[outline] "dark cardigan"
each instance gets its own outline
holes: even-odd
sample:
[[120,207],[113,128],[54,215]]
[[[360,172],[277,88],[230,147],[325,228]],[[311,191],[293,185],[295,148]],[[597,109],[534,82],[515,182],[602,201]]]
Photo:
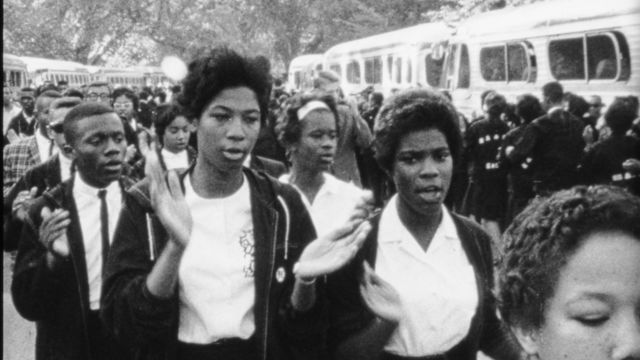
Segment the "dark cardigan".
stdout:
[[[318,300],[312,309],[304,313],[295,312],[290,305],[290,297],[294,282],[293,267],[305,245],[316,237],[313,224],[296,190],[288,186],[279,183],[263,174],[245,168],[244,172],[249,183],[255,242],[255,304],[254,308],[256,328],[253,336],[260,359],[316,359],[323,345],[326,326],[326,307],[323,301],[322,286],[318,284]],[[179,305],[178,292],[166,300],[156,298],[147,291],[145,280],[168,239],[166,233],[151,209],[148,192],[148,181],[143,181],[135,186],[127,195],[127,205],[120,219],[108,261],[103,289],[102,318],[118,339],[136,351],[136,359],[175,359],[179,316]],[[184,180],[185,172],[180,176]]]
[[[468,334],[464,339],[445,354],[447,359],[464,360],[476,359],[477,351],[481,350],[496,360],[519,359],[519,350],[496,316],[495,300],[492,292],[493,284],[493,264],[489,236],[479,226],[468,219],[455,214],[451,214],[464,250],[474,270],[479,294],[479,303]],[[358,285],[362,270],[362,262],[366,260],[373,267],[375,267],[378,241],[377,236],[380,215],[372,221],[373,228],[355,259],[346,267],[327,278],[327,294],[330,305],[330,325],[328,335],[329,352],[334,354],[341,342],[368,326],[375,317],[368,309],[361,298]]]

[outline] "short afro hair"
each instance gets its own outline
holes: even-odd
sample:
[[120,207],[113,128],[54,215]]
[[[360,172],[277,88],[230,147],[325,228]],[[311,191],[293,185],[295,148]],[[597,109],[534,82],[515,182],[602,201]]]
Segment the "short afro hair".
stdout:
[[77,135],[75,132],[76,123],[85,118],[107,114],[113,114],[117,116],[113,108],[104,104],[96,102],[83,102],[70,110],[66,115],[63,122],[63,128],[65,139],[68,143],[72,145],[75,143],[75,139]]
[[298,142],[300,140],[302,128],[301,121],[298,117],[298,110],[311,101],[319,101],[326,104],[334,117],[336,126],[336,131],[338,131],[338,114],[335,101],[333,97],[329,95],[320,95],[312,93],[307,93],[293,96],[287,100],[284,106],[279,123],[279,139],[283,146],[287,147]]
[[523,121],[526,124],[543,115],[544,115],[544,111],[540,102],[538,98],[531,94],[524,94],[517,97],[516,108],[516,115],[520,117]]
[[621,135],[625,133],[631,128],[633,121],[637,116],[637,110],[632,102],[628,97],[618,97],[610,104],[604,116],[605,122],[611,129],[613,133]]
[[444,96],[432,90],[424,89],[410,89],[399,93],[386,101],[383,105],[375,122],[374,133],[374,141],[375,157],[382,169],[391,172],[395,156],[401,137],[412,132],[427,129],[436,129],[442,132],[445,137],[454,161],[454,168],[457,163],[462,147],[462,140],[459,125],[458,113],[449,100]]
[[251,58],[243,56],[225,46],[214,48],[207,56],[196,59],[188,65],[188,73],[182,84],[182,90],[176,101],[185,109],[186,116],[190,119],[199,119],[208,104],[210,104],[224,89],[246,86],[254,92],[261,112],[261,124],[264,124],[267,115],[272,81],[270,73],[270,65],[268,60],[262,56]]
[[580,247],[587,236],[599,231],[622,231],[640,240],[640,198],[632,195],[619,187],[603,185],[590,186],[579,186],[555,193],[549,197],[535,200],[522,212],[516,217],[503,236],[503,257],[498,268],[497,290],[498,308],[504,321],[509,325],[524,329],[539,329],[544,323],[544,313],[549,300],[553,296],[560,272],[570,258]]

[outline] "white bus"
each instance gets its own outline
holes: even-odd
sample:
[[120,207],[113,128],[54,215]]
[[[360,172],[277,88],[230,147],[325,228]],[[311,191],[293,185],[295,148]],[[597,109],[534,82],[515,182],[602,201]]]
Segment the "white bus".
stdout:
[[20,58],[26,63],[29,74],[30,74],[35,86],[43,85],[46,81],[56,85],[63,80],[67,81],[69,87],[80,87],[89,82],[89,73],[83,64],[69,61],[24,56]]
[[540,97],[542,85],[551,81],[559,81],[566,90],[584,96],[599,94],[607,104],[616,96],[640,95],[640,0],[555,0],[489,12],[472,17],[461,23],[449,43],[442,81],[442,86],[450,91],[454,102],[460,111],[471,118],[479,114],[480,104],[480,94],[489,88],[504,94],[511,102],[520,94],[531,93]]
[[107,82],[112,89],[120,87],[126,87],[131,89],[132,87],[141,88],[145,85],[145,79],[144,72],[135,69],[129,68],[99,67],[91,67],[92,73],[92,82]]
[[395,89],[399,90],[415,86],[432,87],[439,87],[444,54],[443,50],[447,40],[450,36],[452,29],[444,23],[427,23],[351,41],[338,44],[329,49],[324,55],[324,67],[341,75],[341,87],[346,95],[357,93],[369,86],[373,86],[376,91],[381,91],[386,97]]
[[3,84],[7,84],[11,89],[13,94],[16,94],[21,88],[29,86],[30,81],[26,64],[17,56],[5,53],[3,53]]
[[313,80],[317,74],[318,71],[322,70],[323,54],[308,54],[306,55],[302,55],[295,58],[290,62],[287,78],[287,90],[290,92],[299,92],[312,89],[313,85]]

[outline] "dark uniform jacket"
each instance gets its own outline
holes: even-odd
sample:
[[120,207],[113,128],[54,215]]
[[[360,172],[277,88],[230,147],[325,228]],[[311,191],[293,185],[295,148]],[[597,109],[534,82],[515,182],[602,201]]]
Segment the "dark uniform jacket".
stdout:
[[[265,175],[246,168],[244,172],[249,182],[255,246],[255,301],[254,310],[256,330],[253,336],[256,348],[261,360],[316,359],[323,345],[326,317],[324,313],[326,308],[321,294],[322,288],[318,286],[318,300],[312,309],[304,313],[295,312],[290,306],[290,297],[294,282],[293,267],[306,243],[315,238],[315,229],[297,191],[291,187],[280,183]],[[148,181],[142,181],[132,188],[127,195],[127,204],[121,216],[109,257],[103,289],[102,316],[109,329],[130,348],[135,349],[137,359],[161,360],[175,359],[178,339],[179,309],[179,297],[178,290],[170,299],[159,299],[150,294],[146,287],[145,280],[168,240],[165,230],[152,212],[148,190]],[[188,172],[183,172],[181,176],[182,180]]]
[[[492,292],[493,286],[493,264],[489,236],[476,224],[464,217],[451,213],[455,225],[464,250],[474,270],[479,297],[478,307],[474,315],[468,335],[445,354],[447,359],[464,360],[476,359],[477,352],[481,350],[496,360],[519,359],[519,349],[508,335],[508,331],[502,326],[496,315],[495,299]],[[334,352],[340,343],[369,325],[375,317],[364,304],[359,291],[359,280],[363,261],[367,261],[371,266],[375,268],[378,242],[377,236],[380,215],[372,221],[372,229],[355,259],[345,267],[327,278],[327,294],[330,305],[330,325],[328,333],[329,352]]]
[[[73,196],[73,178],[60,184],[50,191],[43,194],[29,210],[29,221],[25,224],[19,244],[11,289],[14,303],[19,313],[28,320],[35,321],[37,326],[36,349],[36,360],[60,359],[71,360],[94,360],[89,343],[89,288],[84,246],[78,214]],[[67,235],[71,256],[52,271],[46,265],[46,250],[39,240],[38,228],[41,222],[40,212],[45,205],[51,209],[63,208],[69,211],[71,222],[67,229]],[[111,339],[113,354],[118,359],[127,360],[126,352]],[[133,184],[128,178],[122,177],[120,182],[123,189]]]
[[582,158],[585,145],[582,135],[584,127],[583,122],[563,109],[556,108],[545,115],[533,121],[525,130],[520,141],[516,144],[514,149],[507,157],[512,164],[518,164],[530,157],[534,159],[533,174],[534,187],[537,193],[543,193],[565,189],[577,184],[577,168]]
[[287,168],[282,162],[264,157],[255,155],[252,155],[250,161],[249,169],[250,168],[257,171],[261,171],[271,176],[276,179],[287,172]]
[[622,166],[623,161],[631,158],[640,159],[640,140],[630,136],[618,136],[612,135],[612,136],[596,144],[586,155],[581,166],[581,174],[580,179],[586,184],[607,184],[616,185],[627,189],[636,195],[640,196],[640,174],[635,174],[625,171]]

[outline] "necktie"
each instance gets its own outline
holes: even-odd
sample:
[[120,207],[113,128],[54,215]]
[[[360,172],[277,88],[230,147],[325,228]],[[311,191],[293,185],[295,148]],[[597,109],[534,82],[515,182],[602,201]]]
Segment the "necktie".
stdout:
[[107,189],[102,189],[98,191],[98,196],[101,202],[100,211],[101,227],[102,249],[102,267],[103,273],[106,264],[109,247],[109,233],[108,210],[106,201],[106,197]]
[[53,154],[53,152],[55,144],[53,140],[51,140],[50,143],[49,150],[49,154],[48,154],[50,158]]

